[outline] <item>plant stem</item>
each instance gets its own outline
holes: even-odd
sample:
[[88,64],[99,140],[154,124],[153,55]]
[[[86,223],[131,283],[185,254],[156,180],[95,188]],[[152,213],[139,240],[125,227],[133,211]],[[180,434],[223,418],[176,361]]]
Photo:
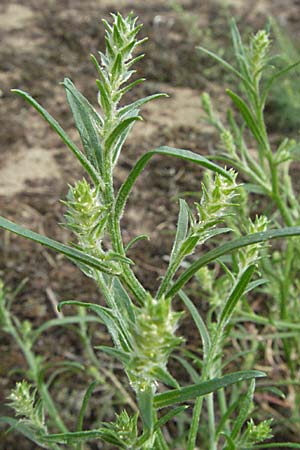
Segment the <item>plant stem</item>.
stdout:
[[22,352],[26,360],[34,382],[44,405],[54,423],[61,432],[69,432],[65,425],[60,416],[54,404],[46,385],[42,380],[35,358],[34,354],[26,343],[19,335],[17,330],[13,324],[9,316],[7,315],[9,330],[10,334],[12,335]]
[[202,409],[203,401],[203,397],[198,397],[196,400],[195,405],[193,410],[193,414],[189,432],[188,439],[187,450],[194,450],[195,448],[198,431],[200,418]]

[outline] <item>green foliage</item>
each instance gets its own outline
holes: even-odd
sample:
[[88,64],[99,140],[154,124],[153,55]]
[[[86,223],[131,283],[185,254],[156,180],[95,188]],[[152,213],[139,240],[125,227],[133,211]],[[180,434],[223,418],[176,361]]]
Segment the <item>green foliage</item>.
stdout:
[[[227,123],[223,122],[213,108],[211,99],[207,93],[202,94],[202,104],[208,120],[219,132],[220,143],[212,158],[224,161],[227,165],[232,166],[246,179],[243,196],[248,200],[248,205],[240,209],[240,228],[247,222],[248,215],[254,214],[254,208],[264,209],[265,216],[251,225],[248,232],[265,231],[268,223],[275,229],[284,224],[290,226],[299,226],[300,206],[297,195],[297,188],[291,175],[291,165],[297,158],[299,143],[292,139],[284,138],[277,145],[271,142],[267,132],[265,109],[269,92],[275,81],[298,65],[299,61],[293,62],[284,55],[282,59],[283,63],[279,70],[274,68],[271,56],[271,39],[268,32],[262,30],[251,36],[247,45],[243,43],[236,25],[232,21],[231,32],[236,61],[236,67],[232,66],[218,56],[208,51],[204,50],[236,76],[239,82],[240,93],[238,94],[228,89],[227,93],[232,101],[234,108],[227,110]],[[239,251],[235,263],[239,269],[244,263],[247,267],[251,258],[257,263],[259,250],[264,256],[258,265],[261,274],[267,282],[260,291],[271,299],[267,305],[269,323],[276,321],[283,321],[288,329],[295,324],[300,313],[299,304],[295,299],[299,299],[299,284],[297,278],[300,269],[299,262],[299,243],[295,240],[282,245],[279,249],[247,247],[246,251]],[[299,339],[293,335],[280,338],[275,330],[272,336],[279,356],[283,358],[288,368],[290,379],[299,383],[299,368],[300,354]],[[299,415],[297,411],[300,399],[299,394],[295,389],[295,404],[291,411],[296,425],[292,428],[295,433],[299,433]],[[216,275],[212,272],[208,288],[212,297],[217,295],[212,288]],[[243,302],[240,314],[249,313],[249,307]],[[250,439],[251,429],[256,427],[250,423],[245,436]],[[259,196],[255,206],[252,197],[253,193]],[[220,288],[224,288],[224,281],[218,281]]]
[[[28,322],[21,323],[13,314],[2,285],[0,285],[0,315],[3,328],[15,341],[25,356],[28,368],[26,376],[31,382],[20,382],[10,396],[11,406],[22,420],[3,417],[0,422],[12,426],[41,447],[57,450],[67,445],[69,449],[84,450],[87,441],[100,440],[121,449],[134,450],[167,450],[173,448],[173,439],[163,432],[170,421],[184,413],[187,401],[192,403],[190,419],[182,434],[183,448],[194,450],[199,436],[199,425],[207,423],[209,438],[208,449],[249,447],[270,436],[269,421],[254,425],[250,420],[254,391],[254,380],[266,376],[261,371],[251,370],[223,372],[223,352],[238,304],[260,281],[252,281],[266,240],[300,235],[300,227],[286,219],[286,228],[266,230],[267,220],[261,217],[247,225],[246,235],[242,236],[243,228],[234,222],[238,189],[235,171],[223,169],[208,159],[187,150],[162,147],[148,151],[136,163],[119,190],[115,192],[113,172],[126,138],[135,121],[140,120],[139,109],[144,103],[162,96],[158,93],[123,106],[123,96],[142,79],[128,83],[133,73],[132,65],[142,57],[132,54],[141,41],[136,40],[140,27],[131,15],[126,18],[112,14],[112,25],[104,20],[106,51],[100,54],[100,62],[91,57],[100,77],[97,81],[100,111],[92,106],[68,78],[63,84],[74,121],[82,142],[82,149],[77,148],[59,125],[37,102],[24,92],[16,91],[41,114],[76,156],[91,180],[83,179],[70,188],[66,203],[66,225],[75,235],[74,245],[66,245],[25,229],[1,217],[0,227],[53,249],[74,261],[84,273],[93,279],[103,294],[106,306],[75,300],[62,301],[59,305],[59,312],[67,305],[77,308],[78,314],[49,321],[34,330]],[[148,292],[132,270],[133,261],[127,257],[120,226],[122,215],[132,187],[148,161],[156,154],[171,156],[195,163],[214,173],[205,175],[200,202],[195,203],[196,215],[184,200],[180,200],[178,225],[168,267],[157,292]],[[263,104],[256,103],[262,70],[267,60],[268,36],[263,32],[258,33],[245,54],[236,29],[233,25],[234,44],[240,55],[241,80],[251,87],[251,105],[232,92],[228,93],[240,110],[260,148],[262,163],[265,157],[273,174],[277,165],[271,155],[266,133],[258,116]],[[96,384],[102,382],[103,367],[96,349],[120,361],[131,388],[130,392],[111,375],[112,379],[134,412],[123,410],[114,421],[101,423],[97,429],[83,430],[84,417]],[[53,326],[64,326],[77,324],[74,328],[84,346],[86,360],[82,364],[66,361],[48,380],[45,359],[35,354],[34,344],[41,334]],[[227,278],[226,289],[218,290],[220,300],[215,314],[203,320],[196,306],[182,290],[198,270],[219,260]],[[71,424],[65,420],[52,396],[52,387],[61,372],[78,370],[86,374],[89,382],[77,417]],[[174,307],[174,299],[178,293],[196,325],[201,343],[195,355],[184,346],[184,339],[176,334],[183,314]],[[105,325],[112,340],[112,346],[93,346],[88,326],[91,321]],[[239,229],[237,237],[197,256],[192,256],[206,240]],[[173,355],[192,379],[188,385],[173,373],[169,361]],[[237,124],[233,133],[222,136],[224,143],[230,143],[237,161],[244,162],[237,151]],[[285,218],[289,218],[288,205],[284,204],[276,191],[272,198]],[[212,293],[218,283],[211,278],[203,287]],[[216,394],[220,402],[219,425],[215,411]],[[207,109],[213,121],[214,116],[206,96]],[[261,186],[270,190],[270,184],[262,178]],[[249,170],[262,170],[254,162]],[[241,392],[243,397],[242,408],[238,409]],[[207,414],[202,414],[203,404]]]

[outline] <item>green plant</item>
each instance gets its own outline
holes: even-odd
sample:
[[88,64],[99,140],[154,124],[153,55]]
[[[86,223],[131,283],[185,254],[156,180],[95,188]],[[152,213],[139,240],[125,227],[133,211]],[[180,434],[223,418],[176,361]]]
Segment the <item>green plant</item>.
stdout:
[[[210,123],[219,131],[220,145],[213,158],[224,161],[228,165],[235,167],[247,181],[243,186],[245,201],[239,217],[242,225],[253,212],[251,205],[263,209],[272,227],[278,228],[283,224],[290,226],[299,225],[300,205],[291,173],[291,164],[299,159],[299,143],[292,139],[285,138],[277,145],[271,143],[267,130],[264,110],[269,93],[275,81],[299,65],[299,61],[286,65],[279,71],[274,71],[270,50],[272,42],[267,31],[261,30],[251,37],[248,45],[243,44],[236,24],[232,21],[231,28],[232,39],[237,63],[234,67],[206,49],[200,48],[230,71],[239,81],[241,96],[227,88],[227,93],[237,111],[237,116],[232,109],[228,109],[226,125],[214,111],[209,95],[205,92],[202,96],[202,104]],[[291,412],[292,416],[286,423],[289,429],[299,434],[299,382],[300,354],[298,318],[300,314],[299,301],[299,283],[298,278],[299,268],[299,240],[291,240],[276,249],[264,249],[264,257],[258,265],[263,277],[269,281],[261,290],[268,300],[265,305],[268,317],[254,314],[245,303],[239,312],[238,321],[245,319],[264,325],[273,323],[275,327],[273,338],[277,348],[278,356],[283,358],[289,370],[290,388],[294,393],[294,406]],[[262,200],[255,203],[250,198],[254,194]]]
[[[0,218],[0,227],[53,249],[70,258],[85,274],[93,279],[102,292],[106,305],[76,301],[64,301],[59,304],[59,310],[69,305],[78,308],[78,315],[55,319],[55,325],[77,324],[87,353],[89,384],[77,418],[70,424],[65,422],[51,395],[52,381],[46,380],[43,360],[34,353],[33,344],[43,331],[54,325],[52,320],[33,330],[28,322],[21,323],[13,316],[3,285],[0,292],[1,322],[4,330],[13,337],[23,352],[29,367],[28,380],[18,383],[8,399],[18,418],[4,417],[0,421],[11,426],[42,447],[56,450],[65,446],[77,450],[84,449],[89,440],[101,440],[116,448],[149,450],[172,449],[175,438],[164,433],[169,421],[183,414],[192,400],[192,418],[179,437],[184,448],[191,450],[195,448],[200,423],[207,420],[201,413],[204,399],[207,408],[210,449],[257,448],[255,444],[270,437],[270,420],[255,425],[250,419],[253,406],[255,379],[263,377],[264,373],[254,370],[224,372],[222,353],[235,308],[239,302],[256,284],[251,283],[263,243],[271,239],[300,235],[300,226],[266,231],[266,220],[262,218],[251,224],[246,235],[226,242],[199,256],[193,256],[195,250],[208,240],[230,232],[228,224],[232,217],[238,189],[235,172],[225,170],[203,157],[186,150],[163,147],[147,152],[138,160],[117,192],[114,187],[113,171],[126,138],[134,122],[140,120],[139,109],[146,102],[159,98],[161,94],[153,95],[120,107],[122,96],[141,81],[141,78],[128,84],[132,73],[132,66],[141,56],[133,57],[133,51],[141,42],[136,37],[140,27],[132,16],[125,18],[118,14],[113,16],[113,24],[103,21],[106,28],[106,53],[100,53],[100,63],[92,57],[99,75],[97,82],[101,114],[92,106],[69,79],[64,80],[67,99],[82,141],[83,151],[74,144],[56,121],[28,94],[19,90],[14,91],[32,105],[58,134],[78,159],[90,178],[79,181],[70,189],[66,202],[66,225],[74,234],[77,240],[73,246],[63,244],[17,225],[4,218]],[[202,197],[192,210],[184,200],[180,200],[177,230],[167,269],[157,293],[147,292],[133,271],[133,261],[127,257],[127,250],[143,237],[139,236],[125,246],[121,232],[121,220],[128,197],[136,180],[151,157],[157,154],[176,157],[207,168],[214,176],[208,175],[202,189]],[[99,352],[103,352],[120,361],[128,378],[137,406],[131,402],[132,412],[122,411],[113,422],[104,422],[94,429],[83,430],[83,421],[88,403],[100,378]],[[229,280],[227,292],[222,293],[222,304],[208,328],[194,305],[182,289],[203,266],[233,254],[237,263],[234,271],[222,263]],[[197,355],[190,352],[183,345],[184,339],[176,334],[183,313],[174,310],[174,298],[179,295],[194,321],[202,342]],[[90,321],[105,324],[113,342],[113,347],[99,346],[93,349],[87,328]],[[172,356],[176,357],[192,380],[190,384],[182,384],[179,377],[174,376],[168,363]],[[214,394],[217,390],[221,407],[218,422],[214,404]],[[189,257],[192,263],[186,269],[182,263]],[[244,380],[252,380],[245,390]],[[229,385],[234,395],[226,395]]]

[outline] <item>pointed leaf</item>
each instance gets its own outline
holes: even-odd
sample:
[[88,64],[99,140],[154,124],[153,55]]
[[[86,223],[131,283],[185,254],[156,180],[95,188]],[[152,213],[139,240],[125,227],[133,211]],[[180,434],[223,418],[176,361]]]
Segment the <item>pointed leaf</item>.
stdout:
[[130,345],[128,342],[127,335],[123,333],[122,327],[121,326],[111,309],[92,303],[83,302],[77,301],[63,301],[58,304],[58,309],[60,310],[66,305],[74,306],[78,306],[88,308],[95,312],[106,326],[116,346],[121,349],[130,350]]
[[277,230],[268,230],[268,231],[250,234],[241,238],[228,242],[208,252],[193,263],[191,265],[178,279],[169,290],[166,295],[167,297],[171,296],[172,297],[187,283],[200,268],[233,251],[246,246],[267,241],[272,239],[289,237],[300,236],[300,225],[295,227],[288,227]]
[[147,430],[152,430],[153,426],[153,410],[152,406],[153,402],[153,393],[152,388],[153,387],[149,386],[143,390],[139,390],[137,393],[137,398],[140,411],[144,426]]
[[300,64],[300,60],[297,61],[289,65],[283,69],[274,74],[268,81],[262,93],[261,98],[261,106],[263,107],[265,104],[270,89],[275,81],[282,76],[286,74],[291,70],[296,67]]
[[230,175],[225,170],[202,156],[187,150],[179,149],[164,146],[148,152],[141,157],[137,162],[131,171],[126,180],[121,187],[118,194],[116,201],[115,211],[117,216],[121,215],[125,206],[127,199],[136,180],[150,159],[155,155],[159,154],[163,155],[172,156],[188,161],[193,162],[220,174],[225,177],[229,179]]
[[88,159],[98,170],[101,174],[102,168],[102,148],[100,136],[103,121],[97,112],[84,96],[81,94],[70,80],[66,78],[63,83],[66,90],[67,99],[73,115],[76,127],[79,133]]
[[141,240],[149,240],[149,236],[144,234],[142,235],[140,235],[134,238],[126,245],[125,249],[125,253],[127,253],[130,248],[135,245],[135,243]]
[[66,133],[55,119],[35,100],[28,94],[21,90],[15,89],[11,91],[16,93],[22,97],[36,109],[40,114],[49,124],[53,128],[63,141],[70,149],[79,161],[83,167],[87,172],[95,184],[98,185],[99,183],[99,179],[98,175],[93,166],[85,156],[79,149],[71,140]]
[[179,212],[177,225],[176,234],[171,254],[170,259],[170,263],[171,265],[173,261],[176,256],[179,249],[182,243],[185,239],[187,235],[189,220],[189,208],[185,200],[181,199],[179,199]]
[[163,427],[165,424],[175,417],[188,408],[188,406],[181,406],[176,408],[175,408],[170,411],[166,414],[161,417],[155,424],[153,430],[156,431]]
[[[124,131],[128,129],[132,123],[138,120],[141,120],[141,117],[137,116],[135,116],[123,120],[117,125],[107,138],[105,142],[106,149],[110,150],[115,143],[120,137]],[[112,158],[115,159],[115,158],[116,157]]]
[[88,404],[89,401],[92,395],[94,390],[98,383],[97,381],[93,381],[89,386],[84,396],[80,410],[76,428],[76,431],[82,431],[84,417]]
[[255,265],[251,265],[242,273],[236,284],[233,288],[227,300],[221,313],[220,319],[217,327],[223,328],[227,325],[230,319],[235,307],[246,289],[249,283],[255,269]]
[[179,292],[179,296],[184,303],[185,305],[188,309],[191,315],[200,334],[202,340],[203,350],[204,357],[206,357],[208,354],[210,347],[211,344],[209,334],[205,324],[200,314],[193,303],[192,302],[186,294],[181,290]]
[[248,389],[246,394],[243,399],[240,403],[239,408],[239,412],[237,418],[235,419],[233,427],[230,436],[230,438],[234,441],[236,437],[237,437],[243,426],[248,419],[249,418],[249,414],[251,411],[252,406],[255,387],[255,380],[251,380],[251,382]]
[[247,125],[248,126],[259,145],[260,145],[265,148],[265,141],[262,135],[258,125],[250,110],[247,105],[242,98],[233,92],[229,89],[226,90],[226,91],[242,115]]
[[211,380],[178,389],[167,391],[163,393],[155,395],[153,404],[156,409],[158,409],[180,403],[195,399],[198,397],[203,396],[216,391],[227,386],[246,380],[256,378],[264,377],[265,375],[262,371],[250,370],[249,371],[235,372],[224,376],[220,378],[215,378]]
[[133,111],[137,111],[141,108],[140,107],[149,102],[153,100],[155,100],[162,97],[168,97],[168,95],[163,93],[157,93],[138,100],[130,104],[119,109],[118,114],[119,117],[123,117],[132,112]]
[[112,357],[116,359],[122,363],[126,366],[128,365],[130,361],[130,357],[127,353],[123,351],[112,347],[104,346],[97,346],[93,347],[97,350],[100,350]]
[[37,437],[30,426],[28,426],[20,421],[20,420],[9,417],[3,416],[1,417],[0,418],[0,423],[10,425],[11,429],[15,430],[19,432],[36,444],[40,447],[48,449],[48,445],[43,445]]
[[175,388],[179,388],[179,385],[175,378],[170,374],[167,370],[160,367],[155,367],[152,373],[157,379],[158,380],[171,387]]
[[0,227],[16,234],[36,242],[51,249],[63,254],[72,260],[81,263],[85,264],[85,265],[109,274],[117,274],[111,266],[104,263],[100,260],[81,251],[39,234],[14,223],[0,216]]

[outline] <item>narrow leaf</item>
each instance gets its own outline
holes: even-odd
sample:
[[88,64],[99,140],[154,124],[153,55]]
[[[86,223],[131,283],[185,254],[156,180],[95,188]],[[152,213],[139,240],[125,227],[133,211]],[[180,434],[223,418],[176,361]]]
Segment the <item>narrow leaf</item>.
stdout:
[[93,347],[97,350],[100,350],[112,357],[116,359],[125,365],[128,365],[130,361],[130,356],[125,352],[121,350],[116,349],[112,347],[104,346],[97,346]]
[[0,216],[0,227],[16,234],[36,242],[51,249],[63,254],[72,260],[86,265],[93,268],[109,274],[118,274],[112,267],[102,262],[98,259],[72,247],[66,245],[42,235],[27,229],[8,220]]
[[209,334],[205,324],[200,314],[193,303],[192,302],[185,293],[181,290],[179,292],[179,296],[184,303],[185,305],[188,309],[191,315],[192,319],[193,319],[202,339],[203,349],[204,358],[207,356],[211,345]]
[[152,406],[153,402],[153,393],[151,385],[142,391],[138,391],[137,396],[138,403],[140,411],[144,426],[146,429],[151,430],[153,429],[153,410]]
[[140,116],[135,116],[123,120],[120,122],[110,134],[107,138],[105,142],[105,146],[109,151],[115,143],[120,137],[123,132],[128,129],[129,126],[134,122],[138,120],[142,120]]
[[263,107],[265,104],[270,89],[275,81],[282,76],[286,74],[291,70],[296,67],[300,64],[300,60],[296,61],[296,62],[289,65],[285,68],[279,71],[272,76],[268,81],[262,93],[261,98],[261,106]]
[[293,227],[288,227],[276,230],[268,230],[268,231],[250,234],[241,238],[228,242],[208,252],[193,263],[191,265],[178,279],[169,290],[166,295],[167,297],[171,296],[172,297],[187,283],[200,268],[233,251],[246,246],[267,241],[272,239],[289,237],[300,236],[300,226]]
[[246,394],[243,399],[240,403],[239,408],[239,412],[237,417],[235,420],[230,436],[232,440],[235,440],[242,428],[244,424],[247,420],[251,411],[252,404],[253,400],[255,385],[255,380],[251,380],[251,382]]
[[73,142],[55,119],[35,100],[31,96],[25,92],[16,88],[11,91],[16,93],[22,97],[36,109],[40,114],[49,124],[56,132],[73,153],[87,172],[91,178],[93,182],[97,185],[99,184],[99,179],[98,175],[93,166],[85,156]]
[[63,326],[67,327],[68,325],[81,323],[82,322],[96,322],[99,320],[94,316],[88,316],[88,315],[84,317],[77,316],[73,316],[65,317],[54,319],[49,320],[41,325],[41,326],[34,330],[33,334],[34,338],[32,339],[36,340],[39,336],[42,333],[48,329],[55,326]]
[[126,180],[121,187],[118,194],[116,201],[115,211],[117,216],[121,215],[126,203],[127,199],[136,180],[150,159],[155,155],[159,154],[163,155],[172,156],[188,161],[193,162],[220,174],[228,179],[231,178],[227,171],[205,158],[197,154],[187,150],[179,149],[163,146],[153,150],[149,151],[140,158],[132,169]]
[[230,97],[241,113],[247,125],[248,126],[259,145],[260,145],[265,148],[265,142],[263,137],[261,134],[259,127],[256,122],[256,121],[247,105],[242,98],[229,89],[225,90]]
[[179,249],[182,243],[185,239],[187,235],[189,220],[189,209],[187,204],[185,200],[181,199],[179,199],[179,212],[177,225],[176,234],[171,254],[170,259],[170,266],[176,256]]
[[149,240],[149,236],[144,234],[142,235],[140,235],[134,238],[129,242],[125,248],[125,253],[127,253],[127,251],[139,241],[142,240]]
[[137,111],[141,108],[140,107],[149,102],[156,99],[163,97],[168,97],[168,95],[166,94],[161,93],[157,93],[138,100],[130,104],[119,109],[118,114],[119,117],[123,117],[129,113],[133,111]]
[[166,414],[161,417],[155,424],[153,428],[154,432],[158,430],[168,422],[175,417],[188,408],[188,406],[181,406],[173,409]]
[[181,403],[195,399],[198,397],[203,396],[216,391],[227,386],[246,380],[256,378],[264,377],[265,375],[262,371],[250,370],[249,371],[235,372],[224,376],[220,378],[215,378],[211,380],[178,389],[167,391],[163,393],[155,395],[153,404],[156,409],[171,406],[177,403]]
[[93,107],[83,95],[81,94],[70,80],[66,78],[63,83],[66,90],[67,99],[73,115],[76,127],[80,135],[82,143],[86,153],[86,155],[90,162],[101,172],[102,168],[102,146],[100,138],[100,134],[102,126],[102,119]]
[[225,304],[221,314],[219,324],[218,322],[218,327],[223,328],[226,326],[230,319],[236,305],[246,289],[249,283],[255,269],[255,265],[251,265],[243,272],[235,286],[233,288]]
[[84,396],[80,410],[76,428],[76,431],[82,431],[84,416],[90,399],[97,384],[98,384],[97,381],[93,381],[89,386]]
[[18,431],[20,433],[40,447],[48,449],[48,445],[43,445],[38,439],[36,435],[30,427],[20,421],[20,420],[9,417],[3,416],[1,417],[0,418],[0,424],[5,424],[10,425],[11,429]]

